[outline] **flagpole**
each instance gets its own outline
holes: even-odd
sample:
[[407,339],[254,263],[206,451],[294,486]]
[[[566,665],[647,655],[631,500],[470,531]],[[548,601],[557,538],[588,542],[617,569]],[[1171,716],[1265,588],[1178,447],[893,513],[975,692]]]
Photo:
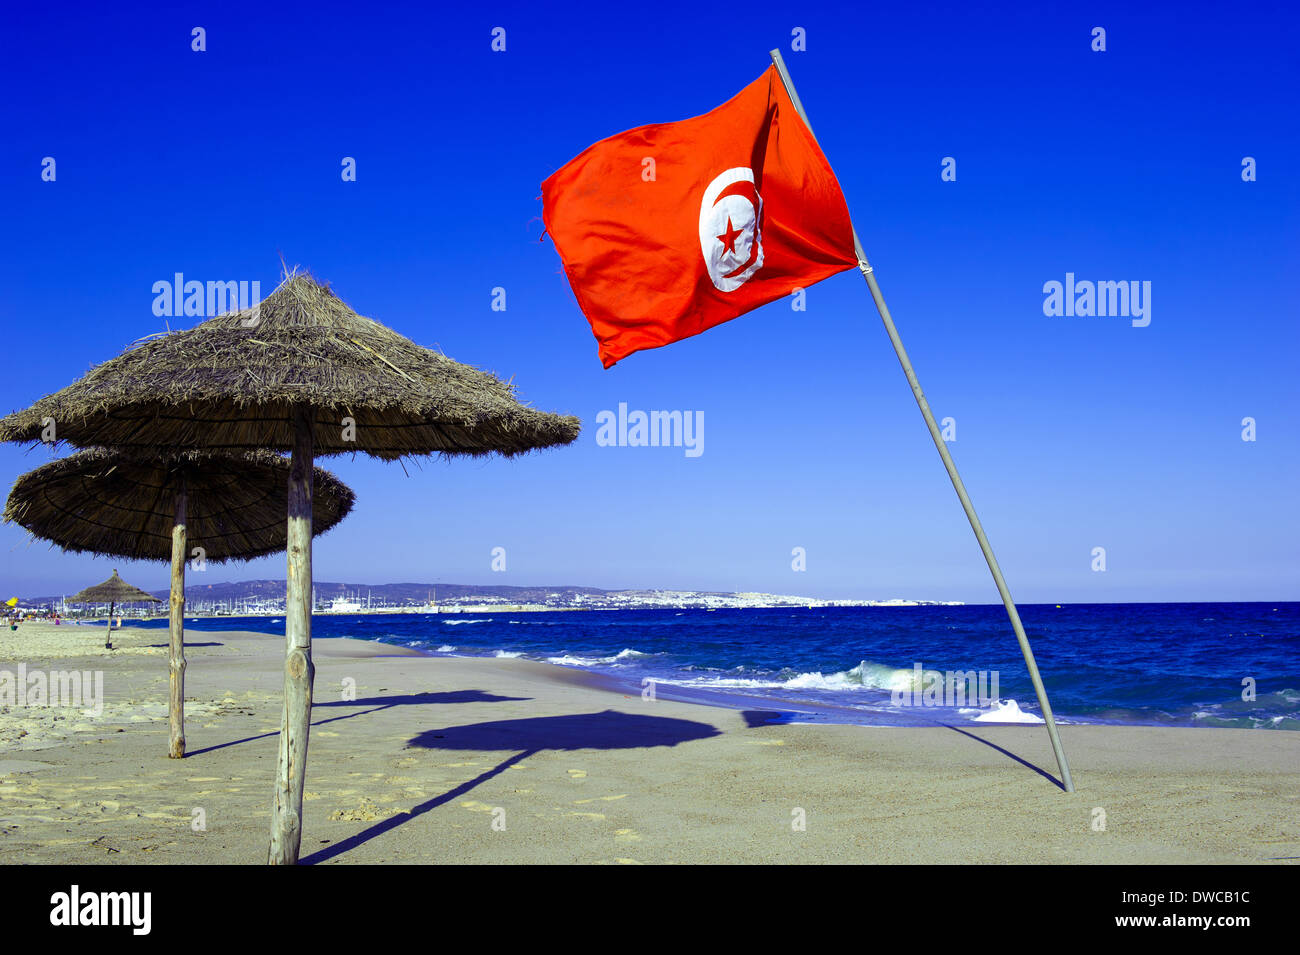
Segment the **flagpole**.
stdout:
[[[985,533],[925,397],[854,227],[853,240],[859,266],[927,426],[986,560],[1004,604],[1027,666],[1047,728],[1065,792],[1075,791],[1067,760],[1061,744],[1050,704],[1034,656],[1017,610]],[[779,49],[772,49],[770,55],[796,111],[816,141],[812,128],[787,69]]]

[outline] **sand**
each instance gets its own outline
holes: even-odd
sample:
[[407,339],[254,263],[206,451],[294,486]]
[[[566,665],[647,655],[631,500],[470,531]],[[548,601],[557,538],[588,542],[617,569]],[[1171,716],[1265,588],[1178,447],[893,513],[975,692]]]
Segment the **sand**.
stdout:
[[[301,861],[315,863],[1294,863],[1300,856],[1300,734],[1282,731],[1065,726],[1061,731],[1079,791],[1066,795],[1045,774],[1055,767],[1042,726],[886,728],[768,723],[762,712],[653,700],[616,689],[595,674],[522,660],[434,658],[362,640],[317,640],[316,700],[308,766]],[[187,759],[167,759],[165,631],[125,628],[105,651],[102,628],[29,623],[0,635],[0,669],[103,671],[103,708],[0,707],[0,863],[261,863],[265,861],[280,712],[282,639],[250,633],[189,633],[187,644]]]

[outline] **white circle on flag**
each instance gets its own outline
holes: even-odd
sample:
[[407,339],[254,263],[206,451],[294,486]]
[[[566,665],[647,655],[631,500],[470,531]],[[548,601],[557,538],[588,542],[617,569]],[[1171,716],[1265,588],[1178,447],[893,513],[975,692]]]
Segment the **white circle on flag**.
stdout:
[[700,212],[699,229],[702,252],[707,271],[715,287],[724,292],[732,292],[739,288],[763,266],[763,253],[761,231],[762,199],[757,191],[752,170],[747,167],[736,167],[725,171],[716,177],[705,190]]

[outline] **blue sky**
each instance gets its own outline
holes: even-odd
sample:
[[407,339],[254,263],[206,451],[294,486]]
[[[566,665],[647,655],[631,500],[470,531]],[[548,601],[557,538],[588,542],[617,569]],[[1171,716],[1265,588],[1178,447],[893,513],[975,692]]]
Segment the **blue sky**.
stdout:
[[[398,580],[776,591],[828,597],[908,597],[996,602],[992,583],[859,275],[851,270],[810,289],[805,313],[779,301],[685,342],[633,356],[606,372],[540,223],[540,182],[593,141],[637,125],[691,117],[722,103],[767,68],[769,48],[781,46],[936,415],[957,420],[956,460],[1019,601],[1272,600],[1300,598],[1300,403],[1296,371],[1300,225],[1297,49],[1300,16],[1281,6],[1178,6],[1135,12],[1118,3],[986,11],[931,4],[750,5],[708,11],[695,4],[448,7],[186,5],[151,13],[127,3],[75,11],[63,5],[15,8],[0,36],[0,209],[0,315],[6,347],[0,411],[20,409],[164,324],[152,314],[152,283],[172,277],[277,281],[280,256],[309,268],[354,307],[422,343],[510,378],[535,407],[579,415],[586,427],[576,446],[512,460],[429,462],[408,471],[361,456],[322,461],[358,491],[353,516],[315,545],[316,578],[373,583]],[[75,590],[117,568],[139,586],[165,587],[165,566],[60,555],[11,526],[0,528],[0,589],[26,594]],[[1134,329],[1125,318],[1045,317],[1043,283],[1076,278],[1152,282],[1152,324]],[[595,417],[618,407],[703,411],[706,449],[597,447]],[[283,560],[267,559],[194,573],[191,582],[282,576]],[[51,453],[0,447],[0,476],[6,484]],[[207,52],[191,51],[192,27],[207,29]],[[341,181],[341,159],[356,157],[357,182]],[[940,181],[944,156],[957,159],[957,181]],[[1241,181],[1244,156],[1257,159],[1258,181]],[[1244,416],[1257,419],[1257,441],[1240,440]],[[791,570],[791,548],[806,548],[807,571]],[[496,546],[506,547],[507,572],[489,570]],[[57,181],[40,180],[44,156],[56,158]],[[507,311],[491,310],[492,288],[506,288]],[[1094,26],[1106,28],[1106,52],[1091,51]],[[1093,547],[1106,548],[1106,572],[1091,570]],[[495,26],[506,28],[506,52],[490,50]],[[806,52],[790,50],[793,28],[806,30]]]

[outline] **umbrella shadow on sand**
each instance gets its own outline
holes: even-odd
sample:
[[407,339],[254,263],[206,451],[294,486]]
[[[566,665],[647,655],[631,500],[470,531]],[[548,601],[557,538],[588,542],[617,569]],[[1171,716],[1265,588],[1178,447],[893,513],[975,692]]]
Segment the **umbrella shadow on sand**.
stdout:
[[[311,725],[316,726],[366,715],[403,705],[451,704],[526,701],[530,699],[496,695],[482,690],[462,690],[443,692],[428,692],[396,696],[374,697],[348,701],[336,701],[313,704],[313,711],[328,707],[372,707],[361,711],[312,721]],[[241,744],[279,736],[279,730],[214,745],[188,753],[187,758]]]
[[467,751],[508,751],[512,754],[495,766],[476,777],[405,812],[381,821],[359,833],[301,859],[301,864],[322,863],[343,854],[473,790],[518,763],[544,750],[631,749],[670,746],[720,735],[720,731],[708,724],[683,719],[630,714],[606,709],[602,712],[494,721],[430,730],[411,738],[407,747]]

